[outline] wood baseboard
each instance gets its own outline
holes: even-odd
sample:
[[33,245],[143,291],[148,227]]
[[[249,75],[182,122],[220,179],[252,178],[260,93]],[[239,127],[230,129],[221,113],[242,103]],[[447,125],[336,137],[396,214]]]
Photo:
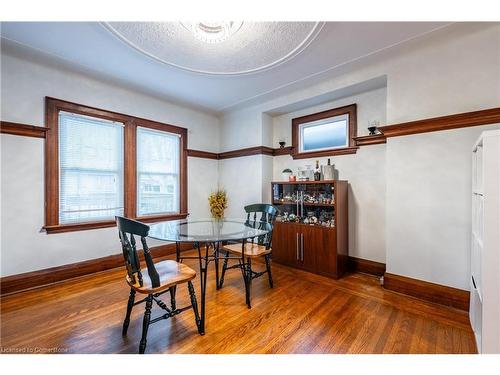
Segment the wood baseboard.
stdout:
[[466,311],[469,311],[469,303],[470,295],[469,291],[464,290],[406,277],[388,273],[384,273],[384,288],[425,300],[443,305],[452,307]]
[[348,259],[348,270],[351,272],[358,272],[378,276],[383,276],[386,270],[386,265],[383,263],[373,261],[349,256]]
[[[2,296],[32,289],[38,288],[70,279],[124,266],[123,254],[116,254],[100,258],[49,268],[16,275],[7,276],[0,279],[0,295]],[[173,254],[175,253],[175,243],[163,245],[151,248],[151,252],[154,258],[158,258]],[[192,244],[183,244],[180,251],[184,251],[192,248]],[[138,251],[142,263],[144,259],[142,250]]]

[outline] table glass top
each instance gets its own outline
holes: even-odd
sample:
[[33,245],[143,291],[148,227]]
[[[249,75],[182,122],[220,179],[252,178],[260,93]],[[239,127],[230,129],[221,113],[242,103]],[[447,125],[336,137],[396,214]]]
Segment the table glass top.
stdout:
[[151,225],[148,237],[155,239],[176,242],[216,242],[228,240],[238,240],[252,238],[266,234],[272,230],[272,225],[265,223],[231,219],[216,220],[214,219],[189,219],[187,220],[181,220],[160,222]]

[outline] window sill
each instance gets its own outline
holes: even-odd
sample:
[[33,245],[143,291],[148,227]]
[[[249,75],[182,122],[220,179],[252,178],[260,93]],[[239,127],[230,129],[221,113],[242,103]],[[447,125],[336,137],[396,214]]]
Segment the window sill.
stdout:
[[137,220],[141,222],[148,223],[163,221],[177,220],[184,219],[190,214],[187,213],[180,213],[182,214],[155,215],[138,217],[134,220]]
[[[79,231],[96,229],[105,228],[116,226],[115,220],[111,221],[105,221],[82,223],[69,224],[65,224],[50,226],[43,226],[47,234],[52,234]],[[158,215],[152,216],[135,218],[135,220],[148,223],[161,221],[165,221],[185,219],[189,214],[187,213],[182,213],[180,214]]]
[[348,147],[329,150],[317,151],[310,152],[296,153],[292,154],[293,159],[300,159],[313,158],[333,156],[339,155],[354,154],[356,153],[359,147],[354,146],[352,147]]

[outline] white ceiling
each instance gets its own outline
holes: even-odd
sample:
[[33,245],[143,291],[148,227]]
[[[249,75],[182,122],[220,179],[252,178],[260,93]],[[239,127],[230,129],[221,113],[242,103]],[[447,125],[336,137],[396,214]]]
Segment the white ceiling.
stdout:
[[11,46],[19,44],[64,61],[75,69],[94,73],[101,77],[140,89],[163,98],[215,113],[223,112],[251,101],[267,100],[282,93],[287,86],[301,81],[306,85],[309,78],[319,73],[447,25],[436,22],[267,22],[244,22],[241,28],[227,40],[218,44],[206,44],[196,39],[177,22],[153,23],[40,22],[36,23],[5,22],[1,24],[1,37]]

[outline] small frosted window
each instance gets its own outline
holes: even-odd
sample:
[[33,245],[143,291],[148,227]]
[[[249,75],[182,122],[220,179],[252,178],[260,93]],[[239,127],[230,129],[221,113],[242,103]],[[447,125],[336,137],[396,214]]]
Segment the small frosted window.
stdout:
[[300,152],[307,152],[332,149],[346,147],[348,146],[348,114],[301,124],[300,127]]

